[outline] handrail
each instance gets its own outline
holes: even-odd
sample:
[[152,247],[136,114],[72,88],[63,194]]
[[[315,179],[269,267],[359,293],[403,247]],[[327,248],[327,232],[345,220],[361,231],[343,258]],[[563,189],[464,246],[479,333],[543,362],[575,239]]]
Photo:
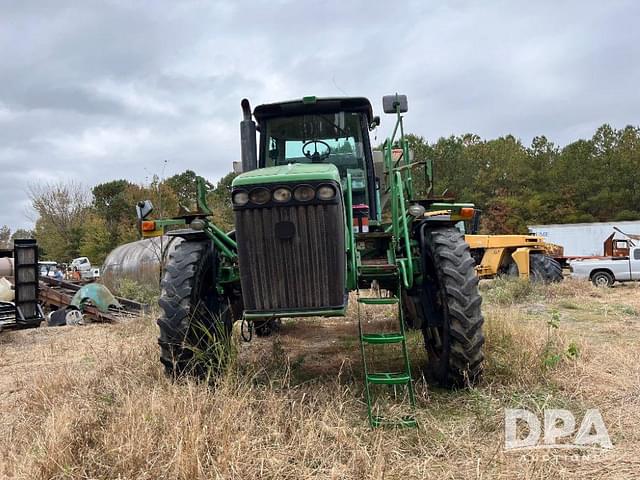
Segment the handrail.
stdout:
[[[398,267],[401,279],[405,288],[410,288],[413,284],[413,276],[414,272],[409,229],[409,222],[407,215],[404,194],[405,190],[409,199],[413,198],[413,182],[411,169],[414,165],[411,161],[409,153],[409,144],[404,135],[404,131],[401,112],[397,106],[397,119],[392,134],[384,143],[384,160],[385,172],[388,176],[392,199],[391,204],[392,221],[390,226],[385,229],[386,232],[392,231],[394,239],[394,248],[392,254]],[[395,163],[392,157],[392,146],[399,129],[400,133],[400,143],[402,154]],[[396,259],[397,251],[402,242],[405,252],[405,258]]]
[[224,256],[231,260],[235,259],[237,256],[237,247],[231,247],[226,243],[231,242],[236,243],[217,227],[211,223],[209,223],[205,231],[216,247]]
[[353,224],[353,211],[352,188],[352,175],[347,172],[347,188],[346,197],[347,221],[348,223],[347,228],[349,243],[349,251],[350,253],[349,258],[351,266],[351,271],[352,273],[349,279],[351,284],[347,286],[351,289],[355,289],[357,286],[357,266],[354,229]]
[[212,222],[209,226],[220,238],[230,249],[238,251],[237,250],[237,243],[232,239],[223,231],[218,227],[214,224]]
[[[398,200],[400,212],[400,216],[397,221],[402,222],[402,230],[406,256],[406,264],[404,267],[406,270],[406,277],[402,280],[406,288],[411,288],[413,281],[413,265],[411,251],[411,246],[409,234],[409,227],[407,219],[405,203],[403,192],[402,177],[401,172],[395,172],[396,180],[398,184]],[[404,261],[400,261],[401,264]]]

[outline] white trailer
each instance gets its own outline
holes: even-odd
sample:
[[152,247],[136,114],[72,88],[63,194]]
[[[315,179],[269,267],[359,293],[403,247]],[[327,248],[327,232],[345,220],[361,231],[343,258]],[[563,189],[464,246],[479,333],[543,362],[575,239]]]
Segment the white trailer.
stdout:
[[[531,233],[543,237],[546,242],[561,245],[564,249],[564,256],[603,256],[603,244],[610,235],[615,232],[614,226],[628,234],[640,235],[640,220],[637,221],[628,221],[593,223],[563,224],[533,225],[528,227]],[[614,239],[625,239],[624,235],[616,232]]]

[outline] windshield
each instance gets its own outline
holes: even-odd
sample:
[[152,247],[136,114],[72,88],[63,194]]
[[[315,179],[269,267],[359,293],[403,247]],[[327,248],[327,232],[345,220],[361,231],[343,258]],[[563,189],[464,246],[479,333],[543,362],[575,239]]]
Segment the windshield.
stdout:
[[330,163],[336,165],[343,179],[348,173],[364,172],[364,152],[361,125],[361,113],[340,112],[336,114],[319,114],[276,118],[268,120],[266,127],[265,166],[272,166],[285,165],[289,163]]

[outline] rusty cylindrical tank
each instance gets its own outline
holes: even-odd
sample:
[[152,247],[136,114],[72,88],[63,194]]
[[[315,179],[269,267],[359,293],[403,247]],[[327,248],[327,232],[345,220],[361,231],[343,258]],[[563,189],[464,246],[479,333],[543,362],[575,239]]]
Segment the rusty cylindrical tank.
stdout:
[[145,239],[121,245],[115,249],[107,256],[101,270],[101,282],[111,290],[117,291],[118,282],[123,279],[132,280],[141,285],[150,286],[159,286],[161,275],[161,266],[169,253],[183,240],[177,237],[162,236],[158,237]]

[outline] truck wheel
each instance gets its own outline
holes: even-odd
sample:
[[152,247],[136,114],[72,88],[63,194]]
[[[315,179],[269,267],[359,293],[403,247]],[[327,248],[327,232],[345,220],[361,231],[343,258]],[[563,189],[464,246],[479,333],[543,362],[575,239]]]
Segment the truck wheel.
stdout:
[[159,304],[163,312],[157,322],[160,330],[159,343],[161,350],[160,359],[168,375],[175,376],[190,374],[202,377],[220,372],[228,356],[233,320],[230,307],[214,286],[218,264],[218,257],[212,244],[207,241],[182,241],[169,256],[161,284],[162,289]]
[[421,304],[423,316],[426,320],[422,327],[425,346],[429,359],[426,372],[427,378],[443,386],[452,387],[474,384],[480,379],[484,357],[482,350],[484,339],[482,327],[484,321],[481,311],[481,298],[478,288],[478,278],[475,272],[475,263],[470,254],[469,247],[460,231],[454,227],[445,227],[429,229],[423,227],[420,236],[423,278]]
[[[546,283],[551,283],[563,281],[562,269],[561,265],[553,258],[543,254],[536,254],[532,253],[530,256],[530,279],[535,282]],[[508,275],[514,277],[519,277],[519,271],[515,262],[512,262],[509,267],[508,271]]]
[[609,287],[613,286],[615,280],[613,276],[609,272],[605,271],[598,271],[593,274],[591,278],[592,283],[597,287]]

